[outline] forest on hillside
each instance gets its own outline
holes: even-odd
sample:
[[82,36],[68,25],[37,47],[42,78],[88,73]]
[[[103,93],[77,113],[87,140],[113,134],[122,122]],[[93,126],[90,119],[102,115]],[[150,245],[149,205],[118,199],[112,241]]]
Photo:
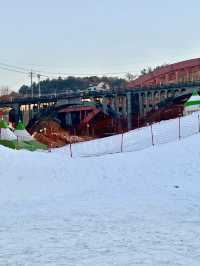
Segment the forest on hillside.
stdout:
[[[82,77],[84,78],[76,77],[71,77],[63,78],[59,77],[58,79],[47,79],[40,82],[40,86],[41,94],[50,94],[71,91],[75,92],[81,90],[85,90],[90,86],[95,86],[102,82],[109,84],[110,88],[115,89],[113,90],[124,89],[126,86],[126,81],[127,80],[116,77],[104,77],[93,76],[89,77]],[[30,95],[32,90],[31,91],[31,86],[24,85],[19,89],[19,93],[22,95]],[[38,95],[39,91],[39,84],[34,82],[32,86],[33,88],[33,93]]]

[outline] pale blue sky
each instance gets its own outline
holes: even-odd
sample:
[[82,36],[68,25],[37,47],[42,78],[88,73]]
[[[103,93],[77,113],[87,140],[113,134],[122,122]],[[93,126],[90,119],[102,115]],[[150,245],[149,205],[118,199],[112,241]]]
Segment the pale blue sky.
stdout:
[[[29,1],[25,0],[11,1],[0,0],[0,62],[27,68],[33,68],[43,71],[73,73],[83,73],[131,72],[136,75],[141,68],[193,58],[200,57],[200,37],[199,33],[200,17],[200,0],[194,0],[189,1],[183,0],[136,0],[75,0],[71,1],[67,0],[40,0]],[[25,75],[12,73],[0,70],[0,86],[7,85],[15,89],[30,79]]]

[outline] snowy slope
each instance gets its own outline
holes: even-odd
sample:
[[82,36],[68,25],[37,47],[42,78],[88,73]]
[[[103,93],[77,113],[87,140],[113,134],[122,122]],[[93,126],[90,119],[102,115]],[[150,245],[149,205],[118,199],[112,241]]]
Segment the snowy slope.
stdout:
[[[88,156],[95,156],[120,152],[121,150],[122,134],[114,136],[76,144],[72,144],[72,149],[73,157]],[[151,126],[134,130],[124,134],[123,139],[123,146],[122,148],[124,152],[141,150],[152,146],[152,141]],[[173,119],[154,124],[153,124],[152,128],[153,134],[153,144],[157,145],[178,140],[179,138],[179,118]],[[190,115],[180,118],[180,135],[182,138],[190,136],[199,132],[199,122],[200,124],[199,115],[199,111]]]
[[92,158],[69,158],[65,149],[50,153],[41,152],[13,151],[0,147],[0,175],[1,179],[0,188],[0,223],[1,233],[0,244],[1,248],[0,265],[56,265],[105,266],[116,265],[120,266],[133,265],[149,266],[176,265],[199,265],[200,257],[199,253],[200,233],[199,215],[200,211],[200,167],[199,160],[200,156],[199,143],[199,134],[186,139],[136,152],[125,153]]

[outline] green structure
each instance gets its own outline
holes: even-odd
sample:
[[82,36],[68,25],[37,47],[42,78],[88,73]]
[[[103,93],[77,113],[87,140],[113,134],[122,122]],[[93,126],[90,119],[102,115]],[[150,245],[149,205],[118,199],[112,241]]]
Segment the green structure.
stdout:
[[22,121],[20,119],[16,126],[16,130],[25,130],[25,127]]
[[8,124],[6,122],[6,120],[5,122],[2,118],[0,121],[0,126],[1,130],[3,127],[4,129],[9,128]]
[[45,145],[41,144],[32,138],[32,137],[27,131],[22,121],[19,121],[14,132],[14,134],[11,130],[6,122],[2,119],[1,121],[0,119],[0,145],[2,145],[9,148],[16,149],[18,150],[23,149],[31,151],[40,150],[46,150],[47,148]]
[[187,101],[184,105],[184,113],[185,115],[198,111],[200,111],[200,97],[199,95],[195,90],[192,94],[192,95]]

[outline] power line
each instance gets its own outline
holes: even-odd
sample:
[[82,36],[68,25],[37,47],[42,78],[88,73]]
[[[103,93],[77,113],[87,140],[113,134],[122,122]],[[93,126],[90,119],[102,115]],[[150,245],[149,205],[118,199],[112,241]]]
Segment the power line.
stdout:
[[[41,76],[49,78],[50,77],[44,74],[47,74],[59,76],[87,76],[110,75],[114,75],[125,74],[129,72],[134,72],[132,71],[126,71],[112,72],[94,73],[80,73],[60,72],[56,72],[44,70],[38,70],[34,69],[31,71],[35,74],[40,73]],[[0,61],[0,65],[4,66],[3,67],[15,69],[15,70],[26,71],[30,73],[30,69],[13,65],[8,64],[1,62]]]
[[6,67],[17,69],[23,70],[26,71],[30,71],[26,68],[20,67],[13,65],[8,64],[0,62],[0,65],[2,65]]
[[134,71],[129,71],[113,72],[95,73],[74,73],[56,72],[47,71],[43,70],[44,71],[34,69],[30,71],[30,70],[26,68],[13,65],[7,64],[0,62],[0,69],[7,70],[13,72],[25,74],[29,74],[31,73],[37,75],[38,73],[42,77],[50,78],[47,74],[59,76],[95,76],[102,75],[100,76],[107,75],[114,75],[127,74],[128,72],[132,72]]
[[27,72],[18,70],[17,69],[13,69],[6,67],[0,66],[0,69],[12,72],[24,74],[29,74]]
[[[30,72],[30,70],[25,68],[12,65],[7,64],[0,62],[0,69],[5,70],[12,72],[13,72],[29,75],[31,72],[32,74],[32,78],[34,74],[35,75],[37,76],[38,72],[39,73],[41,72],[36,70],[31,70]],[[49,76],[41,74],[39,75],[43,77],[49,78]]]

